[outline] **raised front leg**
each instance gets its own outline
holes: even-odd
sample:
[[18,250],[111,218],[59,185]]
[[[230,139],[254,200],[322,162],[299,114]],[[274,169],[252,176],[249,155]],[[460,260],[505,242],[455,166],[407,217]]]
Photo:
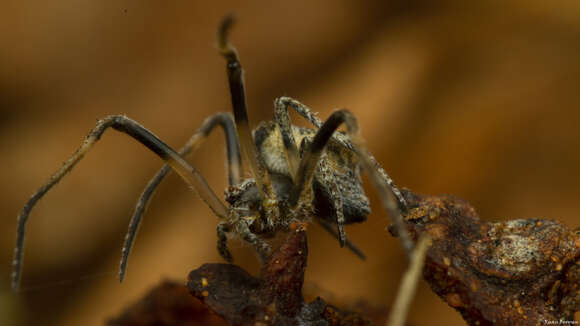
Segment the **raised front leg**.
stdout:
[[249,164],[249,169],[258,186],[261,198],[265,202],[275,200],[275,195],[269,175],[263,161],[259,155],[253,140],[248,119],[245,89],[245,85],[243,77],[243,70],[236,50],[232,44],[228,41],[228,33],[235,20],[231,16],[227,16],[222,22],[218,30],[217,37],[218,48],[221,54],[226,60],[226,66],[233,110],[235,120],[242,153]]

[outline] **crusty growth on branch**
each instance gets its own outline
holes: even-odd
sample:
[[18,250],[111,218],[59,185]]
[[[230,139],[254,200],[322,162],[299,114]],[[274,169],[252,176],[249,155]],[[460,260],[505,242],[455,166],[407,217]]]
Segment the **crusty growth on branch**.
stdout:
[[535,325],[549,321],[573,321],[575,312],[580,310],[580,232],[554,221],[534,219],[521,219],[495,223],[480,220],[473,207],[466,202],[451,196],[424,196],[403,191],[410,210],[403,216],[413,238],[426,233],[432,240],[432,245],[428,252],[423,273],[425,279],[436,293],[452,307],[459,311],[470,325]]

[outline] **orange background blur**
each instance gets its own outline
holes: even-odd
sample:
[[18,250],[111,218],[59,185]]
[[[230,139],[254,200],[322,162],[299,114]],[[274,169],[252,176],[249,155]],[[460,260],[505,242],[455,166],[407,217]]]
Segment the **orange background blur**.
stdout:
[[[556,219],[578,228],[580,184],[580,5],[578,1],[472,1],[249,1],[242,5],[236,1],[170,1],[52,1],[35,4],[4,0],[0,17],[0,135],[1,179],[0,296],[0,325],[101,325],[164,278],[184,280],[189,271],[206,262],[222,262],[216,251],[215,216],[174,174],[165,180],[150,205],[130,259],[126,281],[120,285],[115,277],[121,246],[136,199],[150,176],[162,165],[155,156],[123,134],[108,132],[86,159],[33,210],[28,229],[21,294],[16,298],[8,292],[10,265],[18,211],[33,192],[74,151],[99,117],[122,113],[138,121],[177,149],[210,113],[231,110],[224,64],[213,43],[219,18],[232,11],[240,18],[232,36],[245,68],[251,124],[273,117],[273,99],[284,94],[299,99],[326,118],[334,108],[349,108],[357,115],[370,148],[397,184],[424,194],[452,193],[471,202],[485,219],[535,217]],[[391,304],[406,263],[398,242],[383,231],[388,222],[371,187],[367,187],[374,210],[367,223],[347,228],[348,236],[370,256],[363,263],[314,225],[309,231],[310,257],[306,276],[307,290],[351,303],[361,298],[375,305]],[[422,281],[408,318],[415,325],[464,325],[460,316],[432,293]],[[213,134],[191,160],[202,172],[219,195],[226,185],[224,140],[221,131]],[[235,261],[254,272],[258,266],[250,248],[232,240]]]

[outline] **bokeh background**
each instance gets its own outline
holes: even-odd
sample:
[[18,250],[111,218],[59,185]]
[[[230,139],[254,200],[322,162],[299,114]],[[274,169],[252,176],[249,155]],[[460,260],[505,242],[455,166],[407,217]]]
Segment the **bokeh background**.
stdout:
[[[232,35],[246,71],[249,111],[252,124],[272,117],[273,98],[283,95],[295,97],[327,117],[334,108],[350,108],[358,117],[369,147],[398,184],[428,194],[450,193],[469,200],[484,218],[495,219],[530,217],[554,218],[578,228],[580,184],[580,3],[576,1],[337,1],[149,1],[73,1],[27,2],[4,0],[0,17],[0,156],[2,160],[0,198],[0,324],[7,325],[101,325],[164,278],[185,280],[188,271],[206,262],[221,262],[215,249],[217,220],[174,174],[162,184],[146,215],[129,264],[127,279],[121,286],[115,278],[121,245],[136,199],[150,176],[161,166],[159,159],[126,136],[111,130],[81,164],[34,209],[29,224],[21,293],[16,298],[8,291],[10,264],[18,211],[33,192],[74,151],[98,118],[121,112],[142,123],[175,148],[180,146],[210,113],[231,110],[223,62],[214,47],[215,29],[222,15],[234,11],[240,19]],[[362,263],[314,225],[309,231],[310,256],[306,279],[308,291],[348,303],[363,300],[375,306],[391,304],[406,262],[399,244],[384,231],[387,221],[372,187],[366,187],[375,209],[366,224],[348,227],[347,234],[370,256]],[[444,304],[422,281],[408,318],[415,325],[464,325],[460,315]],[[223,134],[218,130],[191,159],[219,194],[226,184]],[[231,243],[238,263],[255,272],[258,266],[251,250],[236,240]]]

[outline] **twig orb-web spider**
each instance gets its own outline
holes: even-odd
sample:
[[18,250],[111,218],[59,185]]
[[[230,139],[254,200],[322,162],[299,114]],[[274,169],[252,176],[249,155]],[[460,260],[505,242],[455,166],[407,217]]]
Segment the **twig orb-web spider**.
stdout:
[[[16,290],[20,282],[26,222],[34,205],[77,164],[109,128],[126,133],[158,155],[166,164],[148,184],[138,201],[123,247],[119,275],[120,281],[124,278],[129,254],[146,205],[158,185],[171,169],[178,173],[220,219],[217,229],[219,254],[229,263],[233,260],[226,243],[229,232],[236,235],[253,246],[263,261],[270,252],[270,245],[263,239],[280,231],[289,231],[293,222],[314,220],[357,255],[364,259],[362,252],[346,239],[343,225],[364,221],[370,212],[369,202],[363,191],[360,172],[364,168],[377,188],[383,204],[392,219],[406,251],[410,254],[413,246],[402,223],[399,211],[407,207],[404,198],[387,175],[363,145],[356,118],[348,110],[336,110],[324,123],[304,105],[293,99],[284,96],[275,100],[274,121],[262,122],[252,133],[248,121],[242,68],[235,49],[228,41],[228,33],[234,19],[229,15],[222,21],[217,34],[219,52],[226,59],[229,85],[234,114],[218,113],[208,118],[180,151],[175,151],[138,123],[123,115],[113,115],[100,120],[78,149],[48,181],[31,197],[18,216],[17,239],[13,262],[12,287]],[[218,125],[223,128],[226,138],[229,178],[229,186],[226,191],[227,208],[208,185],[203,176],[182,157],[189,153]],[[290,124],[289,107],[313,124],[315,129],[297,127]],[[242,154],[248,164],[251,178],[242,180]],[[343,123],[347,132],[336,131]]]

